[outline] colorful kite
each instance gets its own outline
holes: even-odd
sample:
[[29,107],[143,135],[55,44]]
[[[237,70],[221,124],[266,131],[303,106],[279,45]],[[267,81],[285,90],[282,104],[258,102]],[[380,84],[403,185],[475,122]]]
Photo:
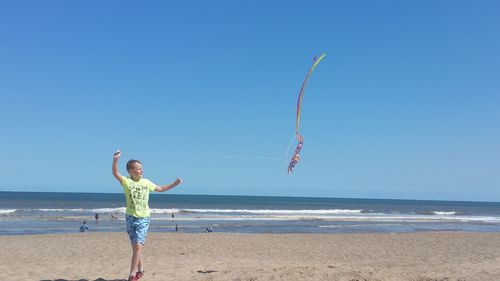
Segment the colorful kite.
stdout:
[[303,95],[309,78],[313,71],[319,63],[326,55],[324,52],[318,59],[314,58],[312,67],[311,67],[304,80],[301,87],[297,103],[296,124],[296,129],[295,138],[298,140],[298,144],[288,166],[288,173],[292,173],[293,169],[298,162],[300,158],[299,154],[302,148],[303,144],[303,138],[299,131],[300,119],[301,107]]

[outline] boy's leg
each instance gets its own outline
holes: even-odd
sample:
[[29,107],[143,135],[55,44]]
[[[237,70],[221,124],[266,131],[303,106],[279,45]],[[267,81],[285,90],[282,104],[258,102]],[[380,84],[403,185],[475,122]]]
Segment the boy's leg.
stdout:
[[142,250],[144,246],[146,240],[147,234],[149,227],[150,221],[149,217],[145,218],[142,218],[138,224],[137,229],[138,242],[140,242],[140,250],[141,248],[140,254],[138,260],[138,271],[142,271],[144,270],[143,263],[142,254]]
[[139,244],[136,246],[140,247],[138,258],[137,267],[137,272],[142,271],[144,270],[143,265],[143,257],[142,250],[143,252],[144,245],[140,243],[136,243]]
[[135,276],[138,272],[143,270],[142,251],[145,242],[150,221],[149,218],[135,218],[132,216],[127,215],[127,230],[130,239],[133,252],[131,261],[130,276]]
[[131,242],[133,253],[131,261],[131,265],[130,272],[129,276],[135,276],[136,274],[139,270],[142,265],[142,249],[143,245],[139,242]]
[[[142,253],[142,249],[141,248],[141,253],[138,263],[138,272],[143,271],[144,271],[143,262],[143,258],[141,257],[143,257]],[[143,244],[142,247],[144,246]]]

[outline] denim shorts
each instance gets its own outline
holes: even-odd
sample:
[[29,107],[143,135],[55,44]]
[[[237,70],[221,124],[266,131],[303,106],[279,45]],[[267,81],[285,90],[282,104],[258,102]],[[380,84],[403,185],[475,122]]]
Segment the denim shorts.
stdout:
[[131,215],[126,214],[126,218],[127,232],[129,235],[130,241],[133,243],[140,243],[144,245],[145,243],[146,238],[150,222],[150,218],[149,217],[141,218],[137,218]]

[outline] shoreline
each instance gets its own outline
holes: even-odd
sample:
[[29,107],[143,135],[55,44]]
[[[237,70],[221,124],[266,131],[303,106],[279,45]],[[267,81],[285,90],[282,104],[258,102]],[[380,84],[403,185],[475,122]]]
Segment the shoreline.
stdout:
[[[144,280],[290,280],[318,280],[413,281],[472,281],[500,280],[500,233],[443,232],[328,234],[252,234],[230,233],[165,233],[151,232],[148,236],[144,250],[144,260],[147,273]],[[125,280],[128,273],[131,251],[126,233],[98,233],[16,235],[0,236],[0,271],[11,280],[71,280],[106,281]]]

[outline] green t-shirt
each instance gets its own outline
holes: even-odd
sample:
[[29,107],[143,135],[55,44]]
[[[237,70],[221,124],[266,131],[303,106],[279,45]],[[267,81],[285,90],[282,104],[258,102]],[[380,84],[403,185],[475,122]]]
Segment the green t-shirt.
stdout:
[[139,218],[150,217],[150,212],[148,204],[149,198],[149,192],[154,190],[157,186],[147,179],[142,178],[138,181],[134,181],[129,177],[122,177],[122,187],[123,187],[126,199],[126,213],[135,217]]

